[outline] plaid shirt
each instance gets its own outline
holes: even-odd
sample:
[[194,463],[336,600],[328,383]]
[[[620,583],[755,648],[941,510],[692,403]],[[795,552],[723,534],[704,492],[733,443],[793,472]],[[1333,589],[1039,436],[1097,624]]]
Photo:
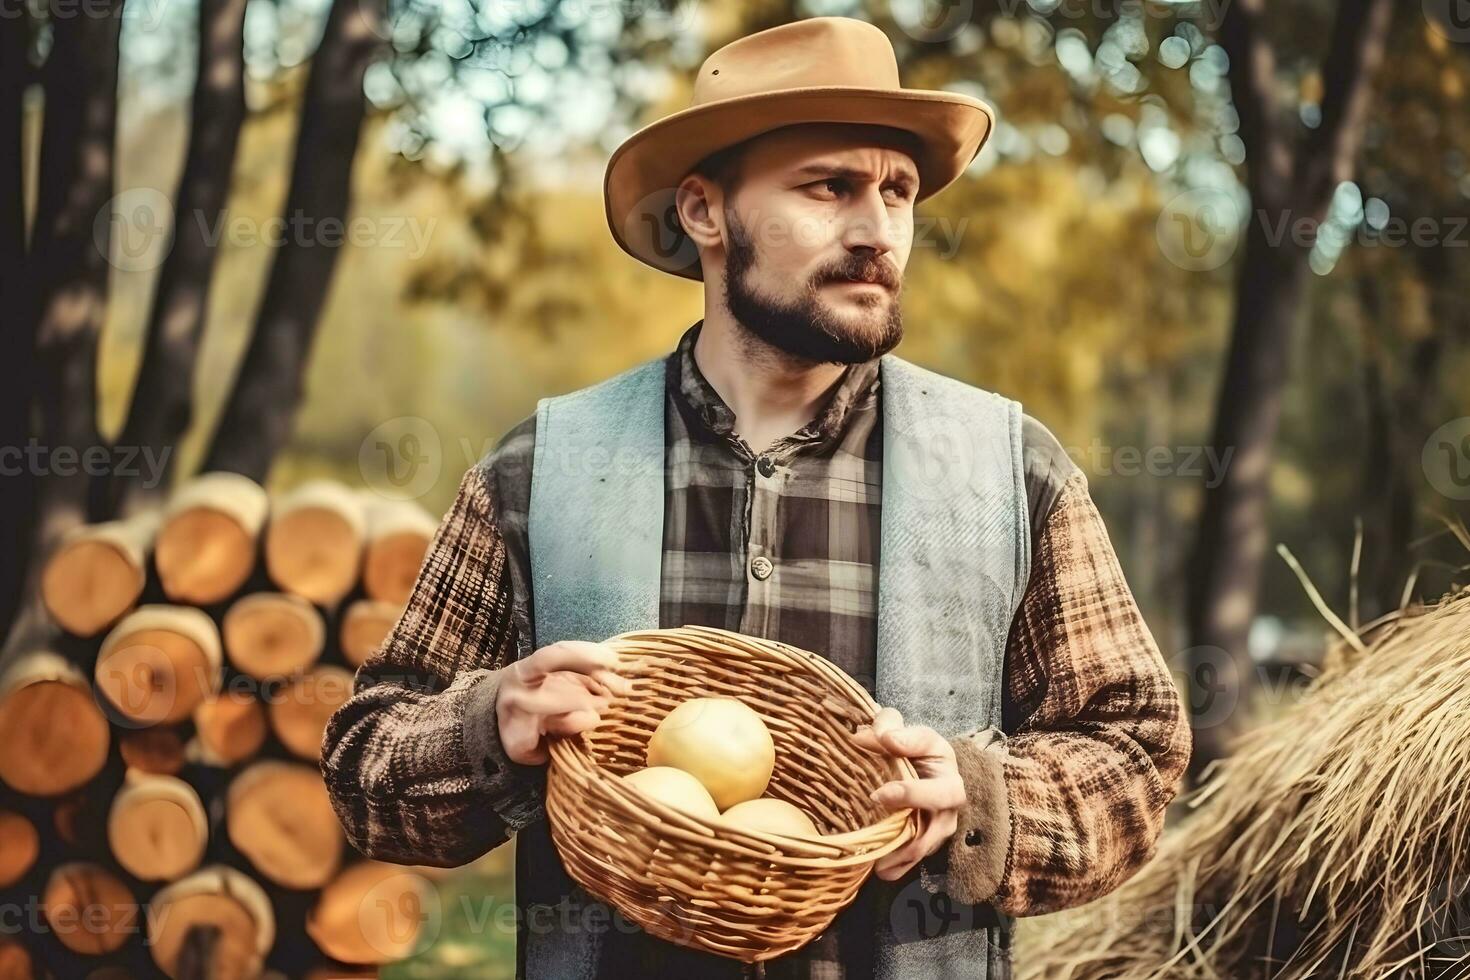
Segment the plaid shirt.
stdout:
[[[948,846],[950,890],[959,901],[986,902],[1011,915],[1033,915],[1081,904],[1114,889],[1151,855],[1190,750],[1190,735],[1173,682],[1123,577],[1083,475],[1043,425],[1026,416],[1022,435],[1034,562],[1006,654],[1003,730],[951,738],[969,801]],[[401,863],[453,866],[482,855],[543,813],[545,769],[514,764],[499,748],[494,711],[499,667],[531,651],[533,614],[526,535],[535,429],[534,413],[506,433],[492,452],[467,472],[426,558],[404,614],[376,653],[358,670],[353,696],[331,717],[324,740],[322,772],[350,840],[368,856]],[[877,359],[849,367],[817,419],[756,455],[733,429],[734,415],[699,370],[692,355],[698,322],[686,330],[668,361],[667,472],[660,626],[705,623],[825,653],[871,693],[875,692],[876,604],[882,452]],[[752,967],[634,933],[608,932],[603,975],[680,976],[697,969],[703,980],[752,976],[848,980],[871,975],[872,923],[862,921],[862,903],[854,901],[823,935],[798,951]],[[756,554],[771,560],[767,576],[746,571]]]

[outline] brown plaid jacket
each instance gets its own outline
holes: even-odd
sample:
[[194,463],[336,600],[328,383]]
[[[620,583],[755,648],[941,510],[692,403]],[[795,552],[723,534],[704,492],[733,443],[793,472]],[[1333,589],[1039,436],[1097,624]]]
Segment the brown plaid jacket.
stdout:
[[[1033,562],[1025,597],[1012,625],[1005,667],[1004,734],[977,732],[951,739],[970,802],[948,846],[950,890],[961,901],[986,901],[1011,916],[1033,915],[1081,904],[1114,889],[1150,856],[1190,751],[1190,732],[1168,671],[1125,581],[1083,475],[1041,423],[1027,417],[1022,427]],[[428,553],[405,612],[377,652],[358,670],[353,695],[329,720],[321,764],[334,805],[354,846],[371,857],[408,864],[455,866],[479,857],[543,814],[545,767],[520,766],[501,753],[493,708],[499,668],[531,650],[533,614],[526,538],[535,414],[508,431],[492,452],[468,471]],[[877,360],[850,367],[817,419],[756,455],[733,430],[734,415],[699,370],[692,355],[698,322],[686,330],[668,361],[667,489],[660,625],[706,624],[758,635],[826,654],[873,694],[876,663],[876,602],[882,452]],[[609,932],[603,975],[676,976],[697,968],[702,978],[754,976],[853,979],[871,975],[871,929],[853,904],[822,937],[798,951],[754,967],[684,950],[640,933]],[[763,579],[745,571],[749,554],[768,555],[772,571]]]

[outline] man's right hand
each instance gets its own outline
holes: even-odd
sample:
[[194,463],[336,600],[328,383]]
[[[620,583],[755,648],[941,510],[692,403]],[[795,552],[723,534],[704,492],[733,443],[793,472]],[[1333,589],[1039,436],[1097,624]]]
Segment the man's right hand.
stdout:
[[628,695],[632,683],[619,673],[622,666],[618,653],[604,643],[568,640],[546,645],[503,669],[495,706],[502,749],[510,760],[526,765],[542,765],[550,758],[546,745],[546,735],[570,735],[595,727],[614,697]]

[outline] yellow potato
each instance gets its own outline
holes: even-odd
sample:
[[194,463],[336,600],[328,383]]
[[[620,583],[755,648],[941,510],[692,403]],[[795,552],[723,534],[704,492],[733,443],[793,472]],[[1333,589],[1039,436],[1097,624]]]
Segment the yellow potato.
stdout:
[[682,770],[665,766],[655,766],[623,775],[622,779],[653,798],[673,808],[710,819],[718,818],[719,810],[706,788],[692,775]]
[[771,734],[758,714],[743,702],[733,698],[704,698],[689,699],[673,709],[657,726],[648,743],[647,762],[649,766],[671,766],[692,774],[704,785],[720,809],[760,797],[768,786],[775,765],[775,749]]
[[763,797],[736,804],[721,813],[722,819],[745,828],[796,837],[815,838],[821,835],[811,818],[801,809],[786,801],[769,797]]

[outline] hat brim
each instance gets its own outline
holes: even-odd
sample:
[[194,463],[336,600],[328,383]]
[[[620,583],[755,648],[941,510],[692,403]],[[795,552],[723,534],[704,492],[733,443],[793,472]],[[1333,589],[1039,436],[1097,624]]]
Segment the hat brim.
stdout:
[[958,93],[924,90],[882,89],[836,86],[767,92],[695,106],[655,121],[629,137],[613,154],[605,172],[604,199],[609,230],[621,248],[636,259],[667,272],[697,281],[703,279],[696,248],[681,228],[674,207],[675,189],[696,164],[711,153],[782,126],[806,122],[859,123],[894,127],[915,134],[924,149],[916,162],[921,180],[915,202],[928,198],[957,179],[978,153],[994,128],[994,111],[983,101]]

